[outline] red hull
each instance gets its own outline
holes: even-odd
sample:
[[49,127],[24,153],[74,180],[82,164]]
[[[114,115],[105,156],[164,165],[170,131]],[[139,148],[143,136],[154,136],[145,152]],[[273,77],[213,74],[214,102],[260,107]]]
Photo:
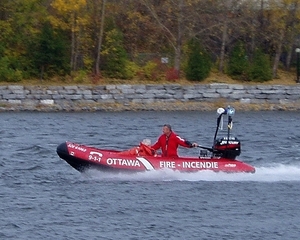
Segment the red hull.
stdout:
[[171,158],[156,156],[158,157],[150,156],[143,156],[125,155],[118,151],[100,149],[83,145],[70,142],[60,144],[57,148],[57,154],[73,167],[79,171],[83,171],[87,168],[98,168],[107,171],[135,171],[133,172],[166,169],[170,169],[185,172],[192,172],[204,170],[210,170],[218,172],[220,171],[225,172],[248,172],[253,173],[255,172],[255,168],[247,164],[237,160],[215,157],[180,157],[175,159]]

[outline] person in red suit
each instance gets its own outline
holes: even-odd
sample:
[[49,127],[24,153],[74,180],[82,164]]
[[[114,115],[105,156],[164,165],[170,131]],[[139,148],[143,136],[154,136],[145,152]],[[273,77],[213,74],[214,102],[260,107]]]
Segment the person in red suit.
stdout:
[[178,155],[177,150],[179,145],[188,148],[196,147],[199,145],[196,143],[192,143],[180,137],[175,133],[173,132],[171,127],[169,124],[165,124],[162,129],[163,134],[160,136],[155,144],[151,146],[152,149],[157,150],[161,148],[162,154],[163,157],[167,157],[178,158]]

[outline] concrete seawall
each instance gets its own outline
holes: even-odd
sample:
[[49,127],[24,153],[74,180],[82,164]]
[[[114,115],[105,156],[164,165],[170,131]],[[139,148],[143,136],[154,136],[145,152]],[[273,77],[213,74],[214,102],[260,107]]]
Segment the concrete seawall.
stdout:
[[215,110],[216,107],[223,107],[229,104],[234,106],[238,109],[247,110],[300,110],[300,85],[250,85],[228,84],[209,84],[181,85],[177,84],[159,85],[150,85],[105,85],[89,86],[85,85],[71,86],[24,86],[16,85],[0,86],[0,111],[111,111],[134,110]]

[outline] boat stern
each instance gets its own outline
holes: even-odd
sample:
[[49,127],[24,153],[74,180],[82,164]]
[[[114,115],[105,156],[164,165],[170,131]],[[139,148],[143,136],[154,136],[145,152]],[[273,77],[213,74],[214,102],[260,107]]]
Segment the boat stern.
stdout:
[[223,162],[220,166],[222,170],[222,171],[227,172],[238,172],[251,173],[255,173],[255,171],[256,171],[254,167],[248,164],[237,160],[232,160],[234,161]]

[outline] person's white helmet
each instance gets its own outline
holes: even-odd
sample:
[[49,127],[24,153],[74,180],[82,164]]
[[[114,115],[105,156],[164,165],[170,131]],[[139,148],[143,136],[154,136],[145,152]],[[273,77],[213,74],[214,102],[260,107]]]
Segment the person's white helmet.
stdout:
[[225,111],[225,109],[223,108],[218,108],[217,111],[218,114],[220,115],[224,113]]
[[151,146],[151,140],[149,139],[143,139],[142,143],[145,145],[150,146]]

